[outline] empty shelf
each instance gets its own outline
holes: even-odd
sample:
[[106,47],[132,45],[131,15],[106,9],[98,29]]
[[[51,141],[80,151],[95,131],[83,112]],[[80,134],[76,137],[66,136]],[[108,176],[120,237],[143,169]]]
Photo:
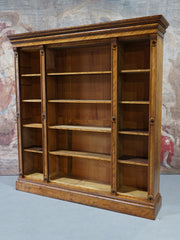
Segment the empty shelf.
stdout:
[[78,100],[72,99],[73,100],[69,99],[56,99],[54,100],[48,100],[49,103],[111,103],[111,100],[80,100],[76,99]]
[[142,190],[134,187],[128,186],[121,186],[117,193],[121,195],[128,195],[134,197],[147,199],[148,195],[147,191]]
[[38,153],[42,154],[43,152],[42,147],[31,147],[30,148],[26,148],[23,150],[27,152]]
[[25,99],[21,101],[23,102],[27,102],[32,103],[41,102],[41,99]]
[[49,126],[49,129],[53,129],[66,130],[84,131],[93,132],[98,132],[109,133],[111,132],[111,128],[105,127],[97,127],[81,126],[65,125],[56,125],[54,126]]
[[129,70],[121,70],[120,73],[143,73],[150,72],[150,69],[133,69]]
[[148,164],[148,159],[140,158],[134,158],[136,157],[128,158],[128,156],[126,160],[124,156],[124,159],[122,156],[122,159],[118,159],[118,163],[133,165],[142,166],[146,166],[147,168]]
[[42,173],[33,173],[31,174],[25,175],[25,179],[26,178],[34,180],[39,180],[43,181],[44,178]]
[[21,74],[21,77],[34,77],[41,76],[40,72],[38,75],[38,73],[36,74]]
[[119,101],[119,103],[124,104],[149,104],[149,101]]
[[88,189],[104,191],[110,192],[111,190],[111,189],[110,185],[98,183],[93,182],[84,180],[75,179],[62,177],[63,178],[54,179],[56,180],[51,180],[51,182],[61,184],[70,186],[75,187],[73,186],[77,187],[88,188]]
[[109,155],[97,153],[83,152],[75,151],[61,150],[58,150],[54,151],[50,151],[49,154],[63,156],[67,156],[83,158],[90,159],[98,160],[109,161],[111,160],[111,156]]
[[118,131],[119,134],[134,135],[149,136],[149,132],[148,131],[140,130],[122,130]]
[[36,128],[42,128],[42,124],[40,123],[31,123],[29,124],[23,124],[23,127]]
[[69,72],[55,73],[47,73],[48,76],[58,76],[73,75],[84,75],[99,74],[109,74],[113,72],[111,71],[90,71],[86,72]]

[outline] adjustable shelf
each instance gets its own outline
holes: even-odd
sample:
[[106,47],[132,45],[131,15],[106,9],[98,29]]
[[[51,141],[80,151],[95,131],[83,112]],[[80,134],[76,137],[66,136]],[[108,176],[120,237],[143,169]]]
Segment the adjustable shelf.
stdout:
[[90,103],[97,104],[95,103],[102,104],[110,104],[111,102],[111,100],[81,100],[71,99],[73,100],[69,99],[57,99],[53,100],[48,100],[49,103],[85,103],[92,104]]
[[120,157],[122,158],[118,159],[118,163],[124,164],[135,165],[140,166],[144,166],[148,167],[148,159],[139,158],[135,157],[134,158],[132,157],[127,156],[125,157]]
[[50,151],[49,154],[54,155],[63,156],[74,157],[90,159],[106,161],[110,162],[111,158],[111,156],[109,155],[97,153],[84,152],[76,151],[61,150],[58,150],[54,151]]
[[149,136],[149,132],[148,131],[140,130],[122,130],[118,131],[119,134],[130,135],[134,135],[145,136]]
[[130,69],[126,70],[121,70],[120,73],[146,73],[150,72],[150,69]]
[[105,127],[97,127],[85,126],[81,126],[65,125],[56,125],[54,126],[50,126],[47,128],[51,129],[66,130],[80,131],[93,132],[109,133],[111,133],[111,128]]
[[149,101],[126,101],[122,100],[124,101],[119,101],[119,103],[124,104],[149,104]]
[[27,74],[21,74],[21,77],[40,77],[41,75],[42,74],[36,73],[33,74],[29,73]]
[[51,73],[47,73],[47,76],[63,76],[78,75],[91,75],[106,74],[110,74],[113,72],[111,71],[90,71],[86,72],[67,72]]
[[34,147],[25,148],[24,151],[27,152],[38,153],[42,154],[43,152],[43,151],[42,147],[38,147],[32,146]]
[[42,124],[40,123],[30,123],[28,124],[23,124],[23,127],[30,128],[42,128]]
[[41,99],[23,99],[22,102],[31,103],[41,103]]

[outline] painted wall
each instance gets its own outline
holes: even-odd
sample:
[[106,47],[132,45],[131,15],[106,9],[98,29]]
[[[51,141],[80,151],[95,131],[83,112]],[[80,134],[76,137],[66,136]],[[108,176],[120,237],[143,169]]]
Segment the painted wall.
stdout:
[[172,173],[180,173],[180,80],[180,0],[49,0],[0,0],[0,174],[16,174],[18,162],[17,157],[17,141],[15,99],[14,64],[12,47],[7,38],[7,34],[12,33],[21,33],[30,31],[51,29],[56,28],[94,23],[103,22],[150,15],[163,14],[170,24],[164,39],[164,62],[163,85],[162,130],[162,171]]

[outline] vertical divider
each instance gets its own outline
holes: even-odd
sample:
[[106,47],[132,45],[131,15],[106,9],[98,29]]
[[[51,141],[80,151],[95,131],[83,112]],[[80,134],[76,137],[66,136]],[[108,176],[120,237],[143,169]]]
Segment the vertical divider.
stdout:
[[19,168],[19,177],[24,177],[24,171],[23,156],[23,152],[22,135],[22,123],[21,118],[22,120],[21,107],[21,94],[20,77],[20,58],[19,49],[15,48],[13,48],[14,52],[15,69],[15,73],[16,91],[16,105],[17,125],[18,143],[18,150]]
[[149,200],[153,200],[155,196],[154,195],[154,177],[155,157],[155,151],[156,145],[155,140],[155,133],[156,115],[155,111],[156,107],[156,91],[157,71],[157,39],[155,35],[150,41],[150,82],[149,97],[150,101],[149,108],[149,148],[149,153],[148,160],[149,158],[148,180],[149,184],[148,189],[148,198]]
[[117,150],[118,132],[118,40],[115,38],[111,40],[111,68],[112,72],[111,79],[111,92],[112,100],[111,111],[112,115],[111,132],[112,136],[111,137],[111,183],[111,193],[115,195],[116,195],[117,191],[117,183],[118,179],[117,168],[117,164],[118,148]]
[[46,72],[46,50],[44,46],[41,46],[40,51],[40,62],[41,80],[41,96],[42,100],[41,102],[42,120],[42,136],[43,154],[43,165],[44,181],[47,182],[49,181],[49,168],[48,149],[48,126],[47,107],[47,91]]

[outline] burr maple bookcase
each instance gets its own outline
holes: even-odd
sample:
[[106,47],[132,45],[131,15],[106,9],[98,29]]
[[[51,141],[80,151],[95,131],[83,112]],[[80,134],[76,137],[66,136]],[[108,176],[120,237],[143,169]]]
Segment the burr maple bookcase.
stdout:
[[14,47],[15,57],[17,100],[17,113],[19,156],[19,176],[16,186],[19,190],[89,205],[152,219],[156,216],[161,204],[161,198],[159,191],[160,157],[161,111],[162,58],[163,50],[163,36],[168,24],[162,15],[154,16],[60,29],[13,35],[9,36],[10,40]]

